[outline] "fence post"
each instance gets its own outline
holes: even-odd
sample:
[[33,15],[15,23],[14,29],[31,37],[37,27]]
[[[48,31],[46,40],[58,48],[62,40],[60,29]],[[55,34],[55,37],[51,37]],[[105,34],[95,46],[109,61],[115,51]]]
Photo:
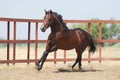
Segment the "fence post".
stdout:
[[13,50],[13,64],[15,64],[16,52],[16,42],[15,44],[16,36],[16,22],[14,22],[14,37]]
[[56,53],[58,52],[54,51],[54,64],[56,64]]
[[30,41],[29,43],[30,39],[30,30],[31,24],[32,23],[28,22],[28,43],[27,56],[27,64],[29,64],[30,54]]
[[38,22],[36,22],[36,26],[35,35],[35,42],[36,40],[35,45],[35,63],[37,60],[37,54],[38,42],[37,43],[38,37]]
[[[99,23],[99,39],[101,43],[102,40],[102,23]],[[102,57],[101,59],[102,55],[101,57],[102,48],[102,44],[100,44],[99,47],[99,63],[101,63]]]
[[[66,62],[66,50],[64,50],[64,65]],[[64,24],[67,25],[67,23]]]
[[[91,55],[89,50],[90,48],[88,46],[88,63],[92,62],[91,61]],[[88,23],[88,32],[90,35],[91,31],[91,23]]]
[[64,50],[64,63],[66,63],[66,50]]
[[[10,22],[8,20],[7,25],[7,40],[10,40]],[[10,45],[11,44],[7,43],[7,65],[9,65],[9,55],[10,49]]]

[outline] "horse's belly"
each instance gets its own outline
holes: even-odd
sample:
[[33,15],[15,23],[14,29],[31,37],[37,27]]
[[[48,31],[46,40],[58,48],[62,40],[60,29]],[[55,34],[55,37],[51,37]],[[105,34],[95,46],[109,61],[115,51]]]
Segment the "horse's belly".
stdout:
[[59,49],[68,50],[75,48],[79,46],[79,42],[77,41],[75,42],[67,40],[68,41],[61,41],[59,45]]
[[59,49],[68,50],[75,48],[76,47],[65,45],[63,46],[59,46]]

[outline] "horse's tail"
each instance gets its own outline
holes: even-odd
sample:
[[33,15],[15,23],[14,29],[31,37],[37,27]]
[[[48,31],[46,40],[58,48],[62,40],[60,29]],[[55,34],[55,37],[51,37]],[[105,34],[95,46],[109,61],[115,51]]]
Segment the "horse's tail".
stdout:
[[94,53],[96,50],[96,48],[93,41],[92,37],[90,35],[91,40],[89,45],[90,47],[89,51]]

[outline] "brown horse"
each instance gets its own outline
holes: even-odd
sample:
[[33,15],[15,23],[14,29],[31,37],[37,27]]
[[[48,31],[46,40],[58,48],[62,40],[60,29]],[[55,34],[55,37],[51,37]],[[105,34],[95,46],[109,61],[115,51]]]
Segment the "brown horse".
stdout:
[[58,49],[69,50],[75,48],[77,55],[76,61],[75,62],[72,66],[72,70],[77,63],[78,63],[79,69],[81,69],[81,60],[83,51],[85,50],[87,46],[91,47],[89,49],[89,51],[94,53],[96,49],[96,47],[94,45],[93,40],[90,35],[90,34],[81,29],[77,28],[73,29],[68,29],[64,22],[63,21],[62,16],[55,12],[50,11],[52,10],[49,11],[45,11],[45,16],[43,20],[43,25],[42,23],[41,29],[42,33],[43,31],[44,33],[49,26],[51,28],[51,32],[48,38],[47,42],[46,49],[43,54],[41,58],[36,63],[38,71],[39,70],[41,70],[43,65],[45,61],[47,56],[48,56],[49,52],[56,51]]

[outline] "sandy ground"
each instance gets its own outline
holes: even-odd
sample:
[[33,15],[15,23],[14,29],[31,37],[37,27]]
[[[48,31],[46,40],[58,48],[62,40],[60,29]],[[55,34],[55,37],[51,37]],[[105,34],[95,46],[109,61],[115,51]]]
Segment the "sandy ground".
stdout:
[[[90,64],[86,63],[88,62],[83,62],[83,70],[82,72],[78,70],[77,69],[77,67],[75,68],[76,70],[75,70],[71,72],[70,69],[72,68],[68,67],[73,63],[62,64],[64,63],[59,63],[55,64],[48,62],[47,64],[46,62],[42,70],[41,71],[37,71],[34,65],[34,64],[27,65],[25,64],[17,64],[13,66],[13,65],[8,66],[1,64],[0,67],[0,80],[64,80],[62,79],[67,80],[120,80],[120,63],[118,62],[105,61],[105,62],[100,64],[97,62],[93,62]],[[61,71],[62,70],[64,71]]]
[[[52,62],[46,62],[44,65],[42,70],[41,71],[37,71],[35,66],[34,63],[32,63],[28,65],[25,63],[18,63],[14,65],[10,64],[8,67],[6,64],[0,64],[0,80],[120,80],[120,62],[118,61],[104,61],[101,63],[100,63],[97,61],[93,62],[92,61],[89,65],[88,62],[82,62],[82,71],[77,70],[77,66],[76,66],[74,71],[70,71],[71,69],[70,65],[71,66],[74,62],[68,62],[65,64],[62,62],[57,62],[57,64],[55,64]],[[119,48],[104,48],[102,52],[103,52],[102,57],[106,58],[115,57],[120,57],[120,52]],[[16,57],[19,59],[23,59],[27,57],[25,55],[27,50],[28,49],[18,48],[16,49],[17,53]],[[0,49],[0,59],[6,59],[6,49]],[[70,57],[76,57],[74,50],[70,51],[67,51],[67,56]],[[62,54],[58,54],[64,51],[60,51],[58,52],[57,53],[58,57],[62,57],[64,55]],[[98,57],[98,51],[96,51],[96,53],[91,57]],[[87,51],[86,50],[82,57],[87,57]],[[31,57],[29,58],[33,58],[32,53],[34,53],[34,49],[32,50],[31,51]],[[10,59],[12,59],[12,48],[10,50],[11,52],[10,57],[11,55]],[[42,52],[43,50],[44,49],[39,49],[38,52]],[[48,58],[51,57],[53,57],[53,54],[50,54]],[[40,53],[39,55],[41,55]],[[72,54],[69,54],[70,53]]]

